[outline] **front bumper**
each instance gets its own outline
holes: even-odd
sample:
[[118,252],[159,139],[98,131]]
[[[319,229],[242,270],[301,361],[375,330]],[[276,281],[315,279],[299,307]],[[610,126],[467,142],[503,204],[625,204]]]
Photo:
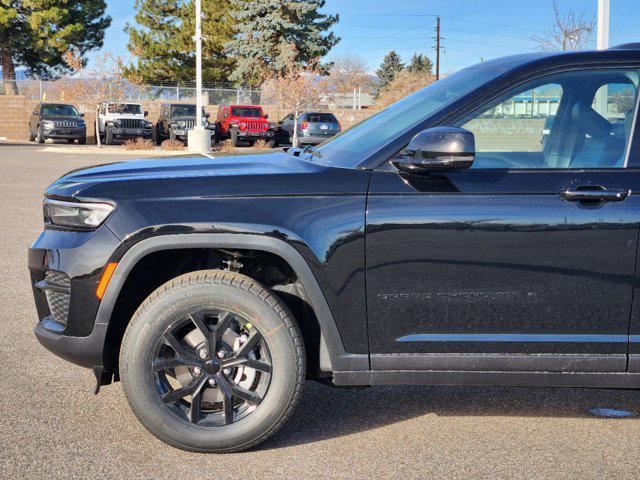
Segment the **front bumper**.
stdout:
[[56,128],[49,130],[43,130],[43,137],[47,139],[81,139],[86,137],[86,129],[71,129]]
[[241,138],[262,139],[269,139],[273,138],[274,134],[272,130],[264,132],[254,132],[242,131],[238,130],[237,135],[237,136]]
[[125,128],[121,128],[111,127],[111,131],[114,138],[121,139],[140,138],[151,139],[153,134],[151,128],[147,129]]
[[[68,361],[86,367],[102,365],[102,356],[108,323],[95,323],[100,300],[94,295],[104,267],[109,262],[109,257],[120,243],[112,232],[103,226],[94,231],[84,232],[45,229],[31,247],[28,254],[30,276],[38,317],[38,322],[34,331],[39,342],[50,351]],[[61,310],[52,303],[52,296],[47,296],[46,289],[52,285],[48,280],[47,272],[55,272],[58,277],[69,277],[67,318],[59,318]]]

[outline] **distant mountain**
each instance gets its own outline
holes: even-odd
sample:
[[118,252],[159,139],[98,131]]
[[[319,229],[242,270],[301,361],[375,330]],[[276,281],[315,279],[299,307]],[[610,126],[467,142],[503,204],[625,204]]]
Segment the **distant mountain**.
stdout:
[[[15,76],[17,80],[23,80],[28,78],[28,70],[23,69],[19,69],[15,71]],[[2,74],[2,70],[0,67],[0,79],[4,78],[3,77]]]

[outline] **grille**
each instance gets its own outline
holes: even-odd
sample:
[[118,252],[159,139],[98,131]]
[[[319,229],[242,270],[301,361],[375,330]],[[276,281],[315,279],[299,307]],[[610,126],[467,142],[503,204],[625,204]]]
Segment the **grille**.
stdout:
[[57,127],[75,128],[77,127],[77,123],[72,121],[63,121],[57,120],[55,121],[54,122],[54,126]]
[[193,129],[195,126],[195,120],[187,120],[189,121],[184,121],[186,130],[187,129]]
[[136,129],[143,128],[142,121],[138,119],[122,119],[122,124],[124,128],[129,128]]
[[57,291],[52,288],[45,289],[45,294],[51,315],[56,322],[66,326],[68,316],[70,299],[70,295],[69,291],[70,287],[70,281],[68,276],[62,272],[54,271],[47,271],[45,275],[45,280],[54,286],[68,289],[66,293]]
[[255,121],[247,121],[246,124],[246,131],[253,132],[263,132],[267,130],[267,124],[263,122]]

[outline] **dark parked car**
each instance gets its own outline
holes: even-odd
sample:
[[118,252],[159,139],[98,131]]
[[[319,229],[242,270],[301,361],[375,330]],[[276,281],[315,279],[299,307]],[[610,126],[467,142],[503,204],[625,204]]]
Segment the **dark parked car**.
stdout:
[[28,135],[28,140],[40,143],[44,143],[46,139],[56,139],[67,140],[70,144],[77,140],[79,144],[86,144],[86,125],[84,119],[84,114],[80,114],[73,105],[54,103],[38,103],[29,118]]
[[[640,295],[633,291],[640,281],[638,249],[640,218],[640,132],[637,111],[640,76],[640,43],[605,51],[566,53],[534,53],[493,60],[459,71],[402,100],[319,146],[260,154],[142,160],[97,166],[69,173],[45,189],[44,230],[29,250],[29,267],[39,319],[34,333],[44,346],[69,361],[94,369],[98,387],[120,379],[128,402],[144,426],[164,441],[185,450],[227,452],[250,448],[274,433],[289,417],[307,378],[338,386],[393,384],[458,384],[640,388]],[[520,115],[513,100],[550,84],[561,87],[562,95],[544,148],[540,145],[544,118]]]
[[[304,112],[298,116],[298,131],[299,143],[303,145],[316,145],[339,133],[341,129],[340,123],[332,113],[314,112]],[[279,126],[276,132],[276,144],[290,144],[293,142],[294,126],[294,113],[290,113],[279,122]]]
[[[196,123],[196,104],[186,104],[174,103],[172,104],[162,104],[159,117],[156,124],[156,143],[160,144],[167,139],[174,140],[187,141],[187,134],[188,130],[193,129]],[[202,125],[213,134],[215,129],[215,123],[208,123],[209,114],[202,109]]]

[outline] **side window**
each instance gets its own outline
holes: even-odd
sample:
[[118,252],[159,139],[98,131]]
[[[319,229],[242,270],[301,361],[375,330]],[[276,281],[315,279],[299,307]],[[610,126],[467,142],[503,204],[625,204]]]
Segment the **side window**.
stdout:
[[602,70],[592,71],[567,72],[548,76],[512,90],[495,101],[471,114],[457,125],[474,132],[476,143],[476,158],[472,168],[480,169],[621,168],[625,167],[626,156],[637,100],[638,85],[640,81],[639,71],[631,70]]

